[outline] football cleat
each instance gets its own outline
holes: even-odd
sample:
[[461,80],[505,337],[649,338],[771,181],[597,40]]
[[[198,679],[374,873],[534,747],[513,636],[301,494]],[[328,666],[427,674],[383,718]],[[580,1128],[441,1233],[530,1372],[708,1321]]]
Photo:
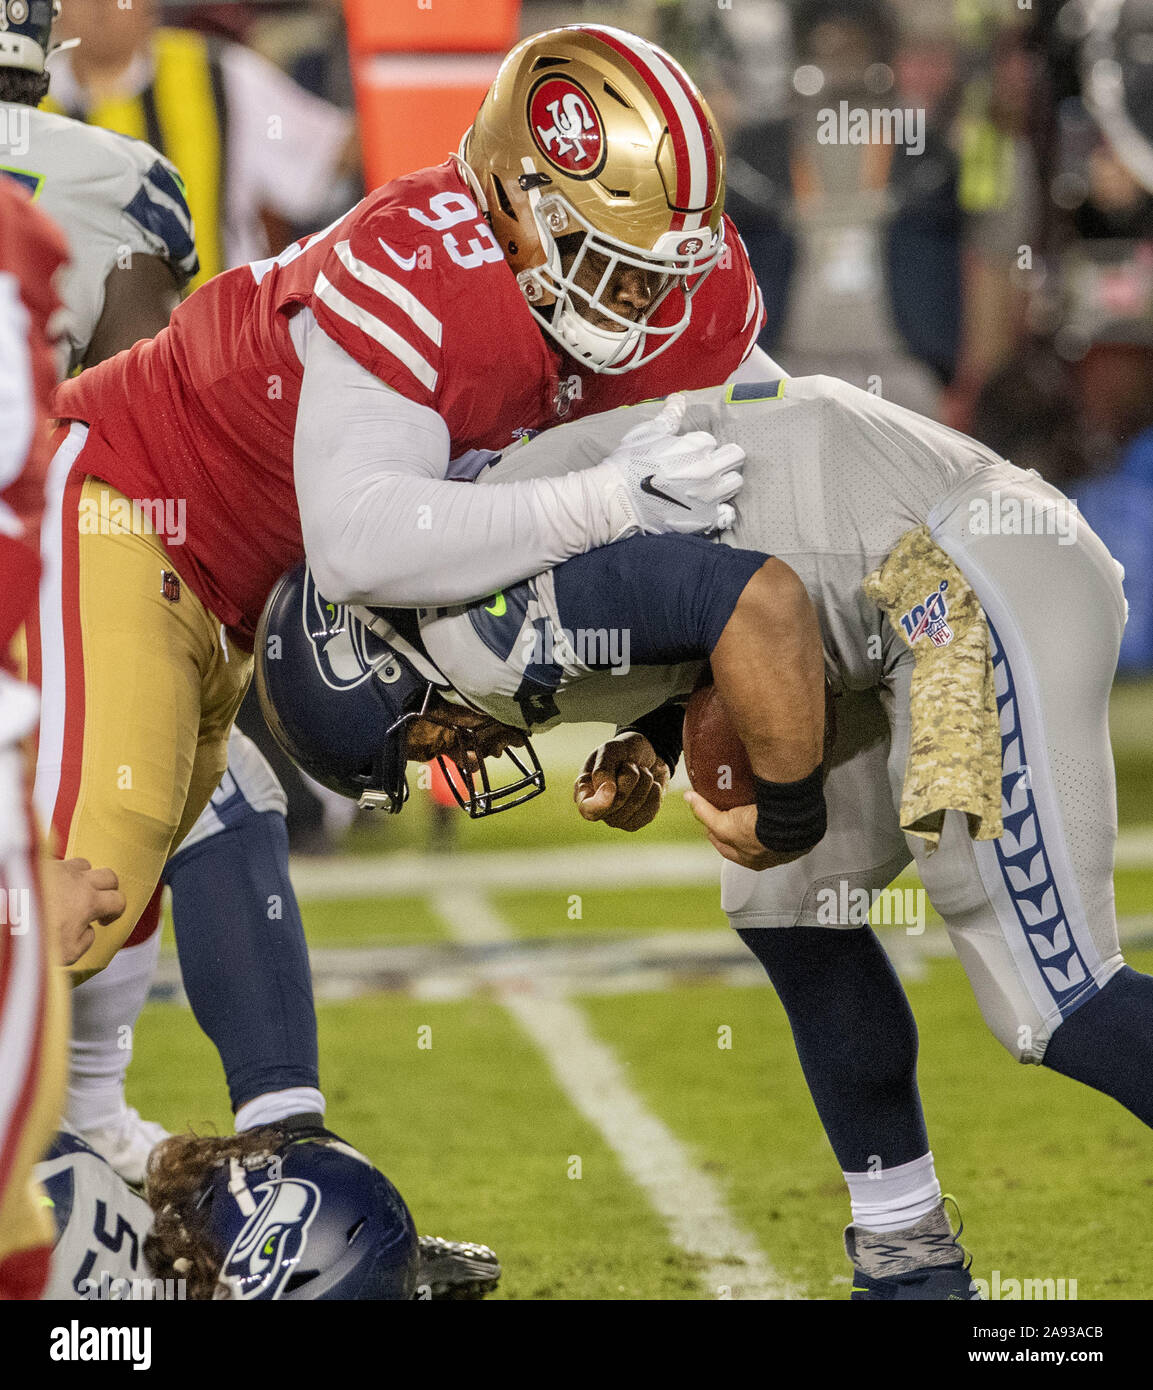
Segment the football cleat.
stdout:
[[954,1234],[944,1204],[955,1199],[946,1196],[938,1207],[909,1228],[878,1234],[850,1224],[844,1234],[846,1253],[854,1265],[851,1301],[905,1300],[978,1301],[981,1296],[969,1273],[972,1258],[959,1243],[963,1222]]
[[85,1142],[110,1164],[113,1169],[131,1186],[139,1188],[143,1182],[149,1156],[155,1146],[171,1136],[159,1123],[144,1121],[135,1108],[127,1108],[113,1124],[105,1127],[76,1131]]
[[479,1300],[496,1290],[502,1271],[498,1258],[488,1246],[469,1242],[452,1242],[439,1237],[423,1236],[419,1238],[419,1255],[417,1289],[413,1300]]

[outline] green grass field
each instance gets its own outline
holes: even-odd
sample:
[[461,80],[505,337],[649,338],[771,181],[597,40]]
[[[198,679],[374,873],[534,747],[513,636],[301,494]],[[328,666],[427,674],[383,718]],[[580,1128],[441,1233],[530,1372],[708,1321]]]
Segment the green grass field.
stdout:
[[[680,1245],[606,1137],[570,1097],[499,991],[484,986],[464,997],[418,997],[400,990],[319,1004],[322,1074],[331,1124],[379,1163],[403,1191],[423,1232],[490,1243],[505,1263],[500,1299],[697,1299],[715,1297],[705,1259]],[[1015,1065],[986,1031],[961,966],[932,952],[906,984],[921,1031],[920,1078],[939,1177],[959,1200],[978,1277],[1076,1279],[1079,1299],[1147,1299],[1153,1289],[1153,1252],[1147,1237],[1153,1170],[1148,1130],[1114,1103],[1045,1070]],[[725,984],[703,969],[698,980],[568,996],[593,1038],[609,1049],[631,1094],[678,1139],[693,1168],[711,1179],[733,1222],[797,1294],[808,1299],[847,1299],[850,1270],[840,1247],[849,1209],[841,1178],[804,1086],[783,1012],[768,986]],[[555,745],[553,790],[527,814],[461,827],[460,848],[512,850],[524,860],[524,884],[477,890],[473,900],[497,919],[510,946],[548,953],[579,941],[633,944],[663,932],[693,948],[726,930],[715,881],[580,889],[581,865],[624,838],[578,822],[564,788],[580,758],[571,742]],[[153,1002],[140,1020],[129,1089],[130,1103],[171,1128],[230,1128],[220,1063],[185,1006]],[[463,923],[447,919],[436,866],[399,895],[369,896],[354,892],[303,903],[310,944],[329,949],[428,944],[448,953]],[[1118,740],[1121,818],[1130,827],[1153,823],[1151,766],[1128,695],[1126,733]],[[1129,920],[1153,914],[1153,863],[1117,871],[1117,911]],[[353,836],[357,855],[418,847],[425,829],[419,814]],[[659,825],[628,843],[682,845],[700,838],[680,798],[671,798]],[[581,851],[572,881],[536,881],[537,851],[562,845]],[[1137,921],[1126,956],[1136,968],[1153,972],[1153,926]],[[580,919],[571,916],[570,892],[581,892]],[[718,1029],[731,1029],[731,1047],[718,1047]]]
[[[678,1251],[602,1140],[560,1094],[539,1057],[498,1003],[476,1000],[443,1004],[379,996],[320,1008],[323,1073],[333,1127],[359,1144],[401,1187],[423,1232],[487,1241],[501,1254],[507,1273],[498,1296],[517,1299],[696,1298],[704,1296],[688,1257]],[[908,989],[922,1034],[920,1078],[939,1175],[961,1204],[977,1276],[1077,1278],[1081,1298],[1146,1299],[1153,1285],[1153,1252],[1145,1235],[1153,1186],[1148,1131],[1114,1103],[1047,1072],[1014,1065],[985,1031],[959,965],[940,961]],[[848,1268],[840,1249],[840,1232],[848,1217],[839,1171],[808,1099],[782,1010],[770,990],[705,987],[581,1001],[597,1034],[623,1057],[634,1087],[719,1181],[735,1214],[780,1270],[816,1299],[846,1297]],[[131,1099],[146,1114],[175,1128],[229,1127],[219,1063],[185,1008],[151,1004],[139,1025]],[[733,1028],[731,1051],[716,1047],[719,1025]],[[1153,951],[1133,954],[1135,968],[1153,970]],[[431,1027],[431,1050],[416,1046],[421,1026]],[[573,1155],[581,1158],[581,1178],[568,1177]]]

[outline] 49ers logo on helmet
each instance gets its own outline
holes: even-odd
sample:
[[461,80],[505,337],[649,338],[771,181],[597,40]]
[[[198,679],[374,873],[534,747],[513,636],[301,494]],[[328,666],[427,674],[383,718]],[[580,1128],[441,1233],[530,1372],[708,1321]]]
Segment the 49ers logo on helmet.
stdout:
[[586,92],[569,79],[555,76],[543,79],[530,94],[528,104],[529,124],[538,148],[552,164],[571,176],[581,179],[593,178],[602,169],[607,151],[603,125],[596,107]]

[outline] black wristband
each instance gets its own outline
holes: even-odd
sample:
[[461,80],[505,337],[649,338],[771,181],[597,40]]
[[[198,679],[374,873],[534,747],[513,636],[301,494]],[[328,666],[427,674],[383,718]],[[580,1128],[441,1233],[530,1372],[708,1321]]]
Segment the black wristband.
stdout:
[[675,771],[681,756],[683,741],[684,703],[670,702],[618,729],[617,733],[637,732],[648,738],[656,753],[665,763],[671,774]]
[[765,781],[754,775],[755,803],[757,807],[756,837],[765,848],[780,853],[796,853],[809,851],[823,838],[827,825],[827,820],[821,764],[809,775],[795,782],[782,783]]

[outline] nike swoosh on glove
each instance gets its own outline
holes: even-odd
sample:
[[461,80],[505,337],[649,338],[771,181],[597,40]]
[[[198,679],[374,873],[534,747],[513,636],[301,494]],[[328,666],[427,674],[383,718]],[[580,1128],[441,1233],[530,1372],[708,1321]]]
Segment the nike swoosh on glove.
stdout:
[[659,415],[631,429],[603,465],[607,481],[606,491],[621,523],[613,540],[639,533],[708,533],[729,528],[736,515],[729,503],[741,488],[744,451],[736,444],[719,446],[712,435],[701,430],[679,435],[687,406],[685,395],[671,395]]

